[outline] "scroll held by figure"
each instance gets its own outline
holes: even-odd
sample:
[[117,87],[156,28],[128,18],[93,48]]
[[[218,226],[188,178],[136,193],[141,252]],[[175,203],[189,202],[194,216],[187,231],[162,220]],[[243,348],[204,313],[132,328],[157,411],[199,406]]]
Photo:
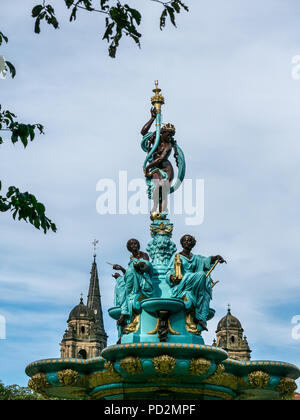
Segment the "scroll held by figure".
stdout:
[[189,303],[194,311],[194,323],[199,325],[202,330],[207,330],[207,321],[209,317],[210,307],[210,301],[212,298],[212,282],[210,276],[210,271],[217,261],[221,263],[227,262],[220,255],[208,257],[200,255],[193,255],[191,251],[196,244],[195,238],[190,235],[184,235],[180,241],[183,249],[180,253],[174,254],[170,261],[169,268],[166,281],[170,284],[172,297],[182,299]]
[[[161,107],[164,102],[164,98],[160,93],[161,89],[158,88],[158,83],[156,80],[156,87],[153,91],[155,94],[151,99],[152,104],[150,120],[145,124],[141,131],[143,137],[141,145],[142,149],[147,153],[143,168],[148,189],[148,197],[153,200],[153,204],[151,212],[152,217],[166,218],[168,211],[167,207],[168,195],[172,193],[178,189],[185,176],[185,161],[184,154],[174,138],[175,134],[175,129],[174,125],[169,123],[161,126]],[[173,186],[172,183],[174,176],[174,169],[169,159],[173,150],[178,173],[177,180]],[[156,128],[155,132],[149,131],[155,120]]]

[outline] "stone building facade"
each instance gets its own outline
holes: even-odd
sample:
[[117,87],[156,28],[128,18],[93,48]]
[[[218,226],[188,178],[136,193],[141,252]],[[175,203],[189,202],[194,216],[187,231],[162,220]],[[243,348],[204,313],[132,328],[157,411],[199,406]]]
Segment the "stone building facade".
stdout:
[[230,306],[228,308],[227,314],[219,321],[216,332],[216,339],[213,344],[226,350],[230,358],[241,361],[249,361],[251,357],[250,356],[251,351],[247,341],[247,337],[243,335],[244,331],[241,324],[239,320],[231,314]]

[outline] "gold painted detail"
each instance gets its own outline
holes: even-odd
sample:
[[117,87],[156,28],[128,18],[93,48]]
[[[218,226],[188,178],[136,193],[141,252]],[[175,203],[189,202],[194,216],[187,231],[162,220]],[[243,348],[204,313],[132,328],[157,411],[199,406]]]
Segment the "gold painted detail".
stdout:
[[132,321],[124,328],[123,332],[126,334],[132,333],[138,331],[140,322],[140,315],[135,314],[133,317]]
[[152,360],[155,369],[158,373],[167,374],[173,371],[174,368],[176,364],[176,359],[173,357],[166,355],[162,355],[154,358]]
[[262,371],[257,370],[249,374],[248,377],[249,383],[251,387],[256,388],[265,388],[267,385],[270,379],[270,376],[266,373]]
[[171,325],[170,320],[168,320],[168,324],[169,332],[173,335],[180,335],[180,332],[177,331],[173,329]]
[[113,363],[111,361],[107,361],[104,365],[105,369],[104,371],[95,373],[90,375],[89,378],[89,384],[90,388],[96,388],[94,387],[110,384],[123,382],[124,380],[121,375],[118,374],[114,369]]
[[120,365],[128,374],[132,375],[137,374],[142,372],[142,368],[141,364],[140,359],[136,357],[128,356],[120,361]]
[[[170,334],[175,335],[180,335],[180,332],[176,331],[171,325],[170,320],[168,320],[168,330]],[[152,335],[157,334],[159,329],[159,319],[157,319],[156,325],[154,329],[148,332],[147,333],[147,334]]]
[[[240,387],[245,385],[245,381],[243,383],[241,378],[231,374],[225,373],[224,372],[225,367],[222,365],[218,365],[216,372],[211,376],[210,377],[203,380],[203,382],[208,384],[220,386],[228,388],[234,391],[238,390]],[[246,384],[247,388],[249,384]]]
[[195,359],[192,359],[190,363],[190,369],[189,369],[191,374],[198,375],[200,376],[206,373],[209,369],[211,365],[211,363],[210,361],[203,358],[199,358]]
[[175,134],[175,126],[173,124],[169,123],[165,124],[162,128],[163,130],[168,131],[169,131]]
[[206,383],[217,385],[221,385],[222,381],[223,381],[224,377],[223,378],[225,367],[222,365],[218,365],[216,370],[214,374],[208,378],[203,381]]
[[279,385],[277,386],[276,391],[278,391],[283,399],[292,399],[297,388],[297,386],[294,380],[290,378],[282,378],[280,381]]
[[194,319],[194,311],[190,312],[186,315],[186,330],[191,333],[197,335],[201,335],[201,331],[197,329],[197,324],[195,324]]
[[59,381],[61,385],[69,386],[73,386],[77,384],[80,376],[79,373],[71,369],[67,369],[57,372],[57,374]]
[[112,361],[107,361],[104,363],[104,367],[107,371],[111,372],[115,372],[114,365]]
[[183,277],[181,270],[182,263],[181,261],[180,254],[176,254],[174,261],[174,265],[175,277],[177,281],[180,281]]
[[156,220],[160,220],[161,218],[161,213],[159,212],[153,212],[150,214],[150,218],[152,221]]
[[171,234],[173,230],[173,226],[168,226],[162,222],[159,226],[155,226],[151,225],[150,228],[151,234]]
[[155,84],[155,89],[153,89],[153,91],[155,95],[151,98],[151,102],[152,104],[156,109],[157,113],[161,113],[161,105],[165,104],[164,103],[164,98],[160,92],[162,91],[160,90],[162,89],[158,88],[158,82],[156,79]]
[[147,334],[152,335],[157,333],[159,328],[159,319],[157,319],[156,325],[154,329],[148,332],[147,333]]
[[46,375],[43,373],[39,373],[35,375],[28,381],[28,386],[35,392],[40,394],[46,397],[48,397],[44,390],[49,387],[50,387],[50,385],[46,378]]

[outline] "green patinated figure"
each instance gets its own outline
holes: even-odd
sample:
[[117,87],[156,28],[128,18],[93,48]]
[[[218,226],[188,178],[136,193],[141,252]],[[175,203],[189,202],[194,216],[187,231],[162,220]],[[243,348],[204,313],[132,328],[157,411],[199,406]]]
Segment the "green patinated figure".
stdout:
[[190,252],[196,244],[195,238],[190,235],[184,235],[181,239],[181,244],[183,248],[182,252],[178,254],[174,254],[170,261],[169,269],[166,276],[167,281],[171,287],[171,297],[183,299],[186,298],[189,306],[193,306],[195,313],[194,317],[195,323],[200,325],[202,329],[207,330],[207,320],[209,316],[210,309],[209,305],[212,298],[212,288],[211,279],[208,273],[216,262],[222,263],[227,262],[220,256],[205,257],[201,255],[194,255]]
[[149,257],[147,253],[140,251],[140,244],[138,240],[134,239],[130,239],[127,243],[127,248],[132,254],[126,270],[118,264],[113,266],[114,269],[122,271],[124,275],[123,277],[124,281],[120,285],[120,291],[118,290],[116,294],[123,295],[122,304],[120,305],[121,309],[121,315],[117,323],[120,327],[126,325],[127,321],[131,319],[134,311],[134,306],[137,299],[142,296],[145,298],[150,297],[153,290],[151,276],[152,278],[152,265],[149,261]]

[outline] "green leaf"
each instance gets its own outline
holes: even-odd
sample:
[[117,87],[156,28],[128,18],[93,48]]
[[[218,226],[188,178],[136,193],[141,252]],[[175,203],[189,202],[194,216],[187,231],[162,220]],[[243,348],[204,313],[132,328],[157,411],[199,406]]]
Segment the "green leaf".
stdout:
[[34,223],[33,223],[36,228],[39,229],[40,229],[40,220],[37,216],[34,220]]
[[32,17],[34,17],[34,18],[38,16],[40,14],[44,7],[42,6],[44,5],[35,5],[37,6],[33,7],[32,12]]
[[173,8],[168,6],[166,6],[166,8],[170,18],[172,24],[176,27],[175,17],[175,13]]
[[165,9],[164,9],[160,17],[160,28],[161,30],[165,27],[167,14],[167,10]]
[[181,5],[182,8],[188,12],[189,10],[188,6],[187,6],[180,0],[176,0],[179,5]]
[[7,43],[8,42],[8,38],[1,32],[0,33],[0,46],[2,44],[3,40]]
[[67,8],[69,8],[74,4],[74,0],[65,0],[65,5],[66,3]]
[[131,14],[133,18],[136,22],[139,26],[140,25],[142,17],[138,10],[130,8],[129,6],[128,9]]
[[16,75],[16,70],[14,66],[8,61],[6,61],[6,64],[11,74],[11,75],[13,79]]
[[72,12],[70,16],[70,21],[71,23],[73,19],[75,22],[76,18],[77,8],[75,5],[74,8],[73,7]]
[[39,34],[40,32],[40,23],[41,19],[38,17],[35,22],[34,31],[35,33]]
[[34,138],[35,136],[34,130],[34,126],[32,125],[28,125],[28,129],[30,137],[31,142]]
[[35,208],[37,211],[39,215],[43,215],[44,214],[46,209],[45,210],[45,206],[41,203],[40,204],[39,202],[35,204]]
[[20,136],[20,138],[24,146],[25,149],[28,144],[28,140],[27,137],[23,135],[24,136]]
[[176,12],[179,13],[180,13],[180,5],[177,3],[179,2],[173,1],[172,0],[171,5]]
[[11,140],[13,144],[17,142],[18,140],[18,136],[14,131],[11,136]]

